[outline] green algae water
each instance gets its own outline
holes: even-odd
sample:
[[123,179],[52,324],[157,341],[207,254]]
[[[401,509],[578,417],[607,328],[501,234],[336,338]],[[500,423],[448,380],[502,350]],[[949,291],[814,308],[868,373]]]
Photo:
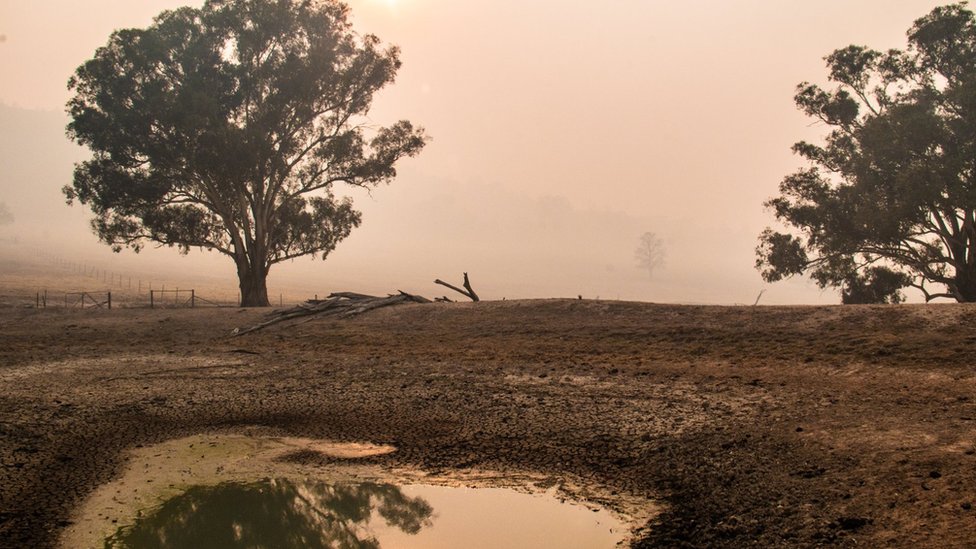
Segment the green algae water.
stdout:
[[105,541],[105,549],[196,548],[291,548],[410,549],[523,547],[540,548],[613,548],[624,540],[628,529],[605,510],[560,501],[553,492],[531,494],[503,488],[471,488],[427,485],[396,485],[370,482],[333,484],[310,480],[267,479],[255,482],[227,482],[209,486],[194,486],[142,514],[133,524],[121,528]]

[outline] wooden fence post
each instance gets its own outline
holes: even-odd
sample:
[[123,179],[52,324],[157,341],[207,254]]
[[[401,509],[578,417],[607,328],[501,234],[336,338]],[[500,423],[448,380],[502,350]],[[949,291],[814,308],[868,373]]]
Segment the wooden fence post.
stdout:
[[195,289],[192,289],[190,290],[191,294],[191,301],[190,299],[191,304],[191,308],[195,308]]
[[154,290],[151,290],[150,288],[150,305],[151,309],[154,309]]
[[107,301],[108,309],[111,310],[112,308],[112,295],[111,291],[107,291]]

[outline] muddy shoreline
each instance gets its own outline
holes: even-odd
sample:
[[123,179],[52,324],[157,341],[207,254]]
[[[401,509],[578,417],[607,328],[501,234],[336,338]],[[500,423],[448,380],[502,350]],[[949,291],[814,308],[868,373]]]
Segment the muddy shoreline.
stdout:
[[257,323],[263,311],[229,309],[85,311],[0,308],[0,546],[53,546],[76,508],[95,488],[120,473],[125,450],[201,433],[238,433],[256,429],[270,435],[390,444],[399,450],[376,461],[434,472],[475,470],[514,471],[566,478],[605,489],[606,497],[642,498],[664,506],[636,547],[846,546],[963,547],[976,535],[976,378],[971,360],[976,350],[976,307],[964,305],[873,307],[701,307],[567,300],[404,306],[341,321],[326,320],[279,326],[240,338],[226,338],[233,328]]

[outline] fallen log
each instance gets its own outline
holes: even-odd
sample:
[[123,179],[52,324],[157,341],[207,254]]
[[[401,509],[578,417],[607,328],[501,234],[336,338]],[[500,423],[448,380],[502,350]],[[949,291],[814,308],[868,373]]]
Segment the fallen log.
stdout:
[[337,292],[329,295],[325,300],[309,300],[294,307],[272,311],[268,316],[268,320],[251,327],[243,329],[236,327],[231,336],[239,336],[256,331],[277,323],[302,317],[317,316],[346,318],[379,308],[404,303],[432,303],[429,299],[399,291],[399,294],[392,294],[385,297],[380,297],[350,292]]
[[464,289],[459,288],[451,284],[438,279],[435,280],[434,283],[447,287],[467,297],[475,302],[481,301],[476,293],[475,293],[470,284],[467,271],[463,275],[463,285]]

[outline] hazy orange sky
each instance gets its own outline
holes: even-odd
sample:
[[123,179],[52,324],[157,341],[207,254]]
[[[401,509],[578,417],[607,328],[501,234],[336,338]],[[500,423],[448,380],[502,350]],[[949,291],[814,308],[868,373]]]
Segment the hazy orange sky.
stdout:
[[[588,3],[547,0],[358,0],[350,2],[355,28],[401,47],[403,64],[396,83],[379,94],[370,118],[385,125],[403,117],[426,127],[433,140],[420,156],[401,163],[399,180],[368,195],[355,194],[365,222],[326,262],[299,261],[272,269],[269,285],[296,284],[322,290],[384,291],[398,289],[430,295],[443,293],[430,281],[470,272],[477,291],[487,298],[575,296],[700,303],[751,303],[764,287],[763,303],[837,303],[838,295],[802,280],[766,285],[753,267],[757,234],[774,220],[761,203],[776,192],[781,177],[803,165],[789,150],[794,141],[813,138],[826,132],[796,111],[791,98],[800,81],[825,82],[824,55],[853,42],[881,49],[905,46],[905,32],[914,20],[944,2],[913,0],[723,0],[691,2],[624,0]],[[201,2],[173,0],[0,1],[0,197],[15,214],[20,235],[46,234],[49,242],[72,242],[72,253],[103,262],[154,262],[177,269],[222,272],[236,285],[230,260],[199,253],[175,260],[171,251],[113,257],[87,231],[83,207],[65,208],[58,189],[70,181],[72,163],[85,155],[63,138],[67,77],[120,27],[146,27],[160,10]],[[633,255],[642,233],[655,232],[668,248],[665,264],[651,276],[639,269]]]

